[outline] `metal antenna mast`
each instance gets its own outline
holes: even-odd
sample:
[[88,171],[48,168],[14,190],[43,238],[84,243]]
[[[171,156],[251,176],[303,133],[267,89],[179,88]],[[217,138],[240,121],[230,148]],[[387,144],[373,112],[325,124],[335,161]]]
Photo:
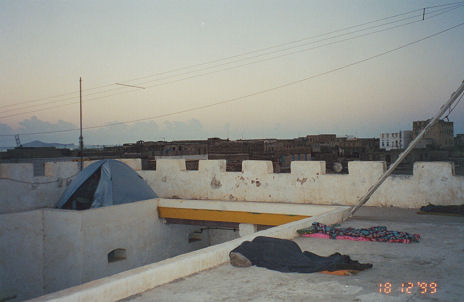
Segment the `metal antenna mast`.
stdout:
[[81,76],[79,81],[80,97],[80,134],[79,138],[80,152],[80,169],[82,172],[83,166],[83,150],[84,146],[83,141],[82,119],[82,80]]
[[439,111],[429,122],[419,134],[409,145],[406,150],[402,152],[398,158],[389,168],[379,179],[375,184],[371,186],[365,195],[359,199],[358,203],[351,209],[344,219],[345,220],[349,218],[362,206],[367,202],[372,195],[395,169],[413,149],[419,142],[425,134],[439,119],[453,104],[456,100],[464,91],[464,80],[456,91],[452,94],[450,98],[445,104],[441,106]]

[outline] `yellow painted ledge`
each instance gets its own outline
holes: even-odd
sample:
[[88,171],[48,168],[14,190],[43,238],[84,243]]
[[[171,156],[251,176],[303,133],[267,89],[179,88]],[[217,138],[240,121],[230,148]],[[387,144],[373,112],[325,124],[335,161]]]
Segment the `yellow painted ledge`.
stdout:
[[158,207],[159,216],[163,218],[169,218],[193,220],[200,220],[211,221],[240,223],[255,224],[275,226],[307,218],[312,216],[280,214],[258,213],[239,211],[228,211],[216,210],[196,209],[165,207]]

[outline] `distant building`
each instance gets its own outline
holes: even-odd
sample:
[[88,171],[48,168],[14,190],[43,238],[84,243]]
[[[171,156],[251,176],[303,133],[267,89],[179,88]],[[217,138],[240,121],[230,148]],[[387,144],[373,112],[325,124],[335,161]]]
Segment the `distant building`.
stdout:
[[336,144],[336,135],[334,134],[321,134],[317,135],[307,135],[306,138],[309,143],[312,144],[316,143],[317,144],[327,144],[333,146]]
[[30,158],[53,158],[69,156],[74,155],[70,149],[58,149],[54,147],[17,147],[13,149],[9,149],[5,152],[0,155],[0,159],[9,159]]
[[[424,136],[422,140],[427,140],[427,139],[431,140],[432,146],[438,148],[448,148],[454,146],[454,127],[453,122],[448,122],[443,120],[439,120],[434,126],[430,128]],[[412,138],[415,139],[419,134],[423,130],[430,120],[424,121],[413,121],[413,129]]]
[[338,156],[346,158],[365,160],[372,160],[372,153],[379,151],[379,139],[375,138],[360,138],[349,136],[345,137],[336,138],[338,150]]
[[417,144],[415,147],[415,149],[425,149],[432,148],[434,145],[433,140],[430,138],[422,138]]
[[412,131],[408,130],[404,130],[406,131],[401,131],[393,133],[381,133],[380,136],[379,145],[380,149],[384,149],[387,151],[397,149],[404,149],[408,146],[412,139]]
[[464,146],[464,134],[457,134],[455,138],[455,146]]

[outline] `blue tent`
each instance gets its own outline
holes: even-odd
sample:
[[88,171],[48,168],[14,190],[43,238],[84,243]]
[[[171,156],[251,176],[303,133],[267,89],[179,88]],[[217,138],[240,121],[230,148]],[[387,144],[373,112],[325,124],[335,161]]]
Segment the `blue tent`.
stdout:
[[95,208],[126,203],[155,198],[159,197],[144,180],[140,175],[127,165],[117,160],[106,159],[95,162],[88,166],[75,177],[69,186],[62,195],[57,205],[57,208],[82,210],[90,208]]

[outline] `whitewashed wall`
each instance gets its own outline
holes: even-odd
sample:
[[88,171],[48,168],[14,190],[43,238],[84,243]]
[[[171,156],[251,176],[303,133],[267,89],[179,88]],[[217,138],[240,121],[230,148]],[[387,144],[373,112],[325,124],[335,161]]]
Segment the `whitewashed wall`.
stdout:
[[43,292],[42,284],[43,268],[43,233],[42,222],[43,214],[40,209],[35,211],[0,215],[0,301],[18,301],[35,296]]
[[[244,161],[242,165],[242,172],[225,172],[226,165],[225,160],[211,160],[199,161],[199,171],[186,171],[184,160],[158,160],[156,171],[139,171],[140,175],[150,184],[160,197],[166,198],[232,200],[301,203],[331,205],[353,205],[383,173],[386,167],[384,162],[363,161],[355,161],[349,162],[349,174],[325,174],[325,161],[295,161],[291,163],[291,174],[273,173],[272,163],[268,161]],[[416,208],[431,203],[440,205],[455,204],[462,204],[464,200],[464,176],[454,176],[454,164],[447,162],[415,162],[413,175],[394,175],[389,177],[366,205],[371,206],[391,206],[407,208]]]
[[[209,246],[211,241],[208,232],[204,232],[202,241],[188,243],[188,234],[201,227],[182,225],[166,225],[161,222],[157,214],[158,198],[134,203],[81,211],[46,209],[0,215],[0,300],[17,296],[9,301],[19,301],[59,290],[103,277]],[[108,263],[107,254],[117,248],[127,249],[127,260]]]
[[[45,176],[33,176],[33,167],[32,163],[8,163],[0,164],[0,214],[17,212],[43,208],[53,208],[66,188],[71,182],[74,177],[79,171],[78,162],[69,161],[69,162],[59,161],[61,162],[46,162],[44,167],[45,171]],[[119,160],[127,164],[135,170],[141,170],[141,159],[121,159]],[[85,161],[84,166],[90,165],[93,161]]]
[[[291,173],[273,173],[271,161],[243,161],[242,172],[225,172],[225,160],[199,160],[199,171],[187,171],[183,159],[163,159],[157,161],[157,171],[141,171],[141,161],[137,159],[124,159],[124,161],[140,174],[152,187],[160,197],[168,198],[286,202],[332,205],[353,205],[379,177],[385,169],[385,162],[359,161],[349,162],[349,175],[325,174],[325,161],[296,161],[291,163]],[[454,176],[454,163],[444,162],[415,162],[413,175],[394,175],[388,178],[367,204],[371,206],[393,206],[407,208],[416,208],[429,203],[442,205],[451,204],[462,204],[464,200],[464,176]],[[0,164],[0,213],[8,213],[47,207],[54,207],[60,196],[78,170],[77,162],[51,162],[45,164],[45,176],[33,177],[32,164]],[[31,182],[30,184],[18,183],[4,178],[11,178]],[[38,183],[51,182],[47,184]]]

